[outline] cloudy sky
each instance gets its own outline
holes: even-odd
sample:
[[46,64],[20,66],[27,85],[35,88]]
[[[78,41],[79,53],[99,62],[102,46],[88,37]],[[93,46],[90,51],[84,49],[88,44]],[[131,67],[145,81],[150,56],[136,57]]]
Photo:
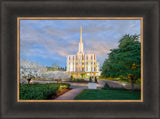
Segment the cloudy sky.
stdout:
[[32,61],[37,62],[41,65],[48,66],[52,66],[53,63],[57,63],[59,66],[64,67],[66,66],[66,56],[69,55],[76,54],[78,51],[78,46],[80,39],[80,28],[82,25],[82,38],[84,46],[84,50],[85,54],[95,53],[97,57],[97,61],[100,62],[100,66],[102,66],[104,61],[108,56],[107,55],[110,51],[110,49],[116,48],[118,45],[118,41],[126,34],[140,34],[141,30],[140,29],[140,20],[20,20],[20,59],[27,59]]

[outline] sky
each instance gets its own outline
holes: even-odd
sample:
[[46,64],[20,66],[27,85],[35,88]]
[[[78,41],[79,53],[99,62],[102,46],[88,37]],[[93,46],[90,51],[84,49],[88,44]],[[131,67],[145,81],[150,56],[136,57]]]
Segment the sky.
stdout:
[[72,55],[77,54],[78,50],[78,45],[80,41],[80,27],[82,27],[82,39],[84,47],[84,50],[85,54],[96,54],[96,58],[98,63],[100,63],[100,68],[103,64],[104,60],[108,58],[108,53],[110,53],[110,49],[112,49],[117,48],[119,43],[117,42],[126,34],[131,34],[129,35],[140,34],[141,32],[141,28],[140,30],[141,25],[140,20],[20,20],[20,60],[25,59],[35,62],[37,62],[41,65],[48,66],[52,66],[53,62],[62,67],[66,67],[66,56],[68,55]]

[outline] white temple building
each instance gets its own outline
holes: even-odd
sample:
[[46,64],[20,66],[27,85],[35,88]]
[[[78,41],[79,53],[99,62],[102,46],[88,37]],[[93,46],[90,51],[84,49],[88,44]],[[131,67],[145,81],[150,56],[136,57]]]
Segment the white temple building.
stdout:
[[82,26],[81,28],[80,37],[79,50],[76,55],[68,55],[67,58],[67,72],[71,74],[74,77],[81,77],[82,73],[83,74],[87,76],[99,76],[99,62],[96,62],[96,54],[85,54],[83,50],[82,34]]

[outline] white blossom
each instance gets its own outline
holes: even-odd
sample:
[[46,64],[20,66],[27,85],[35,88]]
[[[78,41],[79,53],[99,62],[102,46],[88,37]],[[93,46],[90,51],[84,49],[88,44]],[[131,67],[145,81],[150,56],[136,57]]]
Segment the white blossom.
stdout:
[[69,77],[70,76],[66,73],[68,72],[62,71],[48,71],[47,73],[47,68],[45,66],[41,66],[37,63],[32,61],[28,61],[27,59],[22,59],[20,63],[20,79],[24,79],[31,78],[33,75],[36,78],[38,78],[46,80],[52,80],[61,79],[63,82],[63,80],[67,80]]
[[23,79],[23,77],[30,78],[32,76],[37,77],[41,77],[43,73],[44,74],[47,70],[47,68],[43,66],[41,66],[37,63],[35,62],[29,61],[26,59],[22,59],[20,63],[20,78]]

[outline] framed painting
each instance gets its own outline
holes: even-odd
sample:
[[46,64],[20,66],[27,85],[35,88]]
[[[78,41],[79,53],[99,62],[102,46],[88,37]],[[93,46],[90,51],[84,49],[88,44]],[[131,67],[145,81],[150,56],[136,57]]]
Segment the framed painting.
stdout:
[[[19,102],[94,102],[143,102],[143,30],[143,18],[129,17],[22,17],[18,17],[17,20],[17,55],[17,78],[17,98]],[[114,56],[114,61],[113,61],[111,49],[119,50],[121,52]],[[77,47],[77,38],[73,36],[77,34],[77,26],[79,30],[79,47]],[[42,89],[43,86],[48,87],[49,83],[52,88],[50,92],[46,88]],[[131,77],[137,77],[132,81],[135,81],[132,88],[131,81],[132,83]],[[109,36],[114,32],[117,32],[114,37]],[[128,44],[122,47],[120,46],[126,43]],[[105,63],[109,60],[111,64]],[[77,52],[76,55],[70,54]],[[115,66],[120,68],[116,69],[115,70]],[[67,31],[67,27],[71,27]],[[117,59],[118,63],[114,63]],[[115,74],[120,73],[120,76]],[[58,85],[59,88],[54,88]],[[134,63],[135,68],[132,67]],[[65,86],[67,88],[60,88]],[[82,31],[82,25],[83,27],[83,34]],[[37,27],[41,27],[38,30]],[[123,39],[124,41],[120,43]],[[46,65],[41,65],[49,63]]]
[[159,34],[158,29],[158,1],[136,1],[131,1],[59,1],[32,1],[28,2],[24,1],[2,1],[2,31],[1,48],[2,52],[1,79],[2,88],[1,89],[1,117],[4,118],[146,118],[159,118],[159,69],[159,43],[158,38]]

